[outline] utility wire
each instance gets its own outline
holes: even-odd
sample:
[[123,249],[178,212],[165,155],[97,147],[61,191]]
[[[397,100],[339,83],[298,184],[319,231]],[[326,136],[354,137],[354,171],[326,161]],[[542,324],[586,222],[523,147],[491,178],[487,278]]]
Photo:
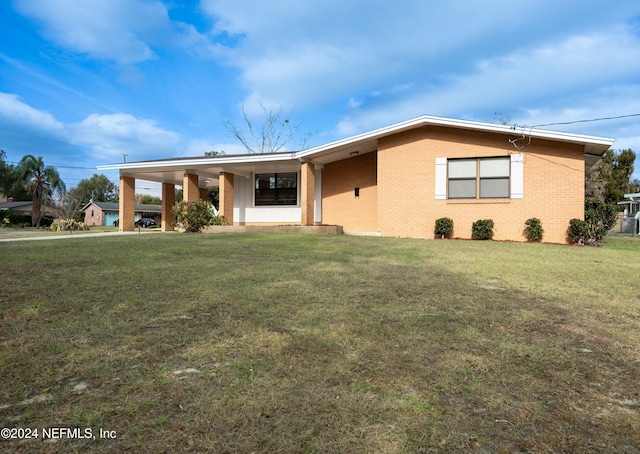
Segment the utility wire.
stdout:
[[548,126],[561,125],[566,125],[579,123],[594,122],[599,121],[619,119],[633,117],[640,117],[640,112],[635,114],[631,114],[618,116],[608,117],[603,117],[594,119],[578,120],[565,122],[561,122],[544,124],[540,124],[529,127],[531,128],[544,127]]
[[88,150],[92,150],[92,148],[80,145],[76,145],[71,143],[58,140],[21,132],[2,127],[0,127],[0,130],[2,130],[15,134],[42,140],[48,141],[65,145],[79,148]]

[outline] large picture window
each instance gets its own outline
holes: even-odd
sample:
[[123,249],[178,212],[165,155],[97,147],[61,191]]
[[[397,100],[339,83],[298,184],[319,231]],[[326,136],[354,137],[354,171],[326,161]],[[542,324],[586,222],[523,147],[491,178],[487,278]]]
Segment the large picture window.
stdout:
[[448,160],[448,198],[452,199],[463,198],[509,198],[510,192],[510,157],[498,157],[496,158],[458,159]]
[[255,206],[285,205],[297,205],[297,172],[292,172],[288,173],[279,173],[255,174]]

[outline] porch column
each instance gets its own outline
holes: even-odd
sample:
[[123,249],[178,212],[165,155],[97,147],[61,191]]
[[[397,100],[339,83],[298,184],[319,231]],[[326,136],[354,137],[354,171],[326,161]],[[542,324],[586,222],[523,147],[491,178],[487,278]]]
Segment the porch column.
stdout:
[[162,183],[162,208],[161,231],[174,231],[174,224],[175,216],[173,210],[175,203],[175,185],[168,183]]
[[310,162],[302,162],[301,167],[301,225],[314,225],[314,204],[315,182],[315,171],[314,164]]
[[200,200],[207,201],[208,203],[208,189],[206,188],[199,188],[199,194]]
[[183,200],[187,202],[197,201],[200,200],[200,192],[198,186],[198,176],[194,174],[185,173],[183,180]]
[[120,177],[119,198],[119,232],[130,231],[134,231],[135,227],[135,178],[121,175]]
[[231,225],[233,225],[234,191],[234,174],[227,172],[220,172],[219,177],[219,205],[220,203],[219,211],[222,216],[224,216],[227,221]]

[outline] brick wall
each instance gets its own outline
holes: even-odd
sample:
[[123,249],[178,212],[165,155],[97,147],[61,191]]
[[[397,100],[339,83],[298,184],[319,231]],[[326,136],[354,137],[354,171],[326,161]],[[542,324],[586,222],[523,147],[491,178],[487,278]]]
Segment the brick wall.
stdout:
[[161,225],[162,231],[173,231],[175,227],[175,214],[173,210],[175,203],[175,185],[168,183],[162,183],[162,208]]
[[314,224],[314,210],[315,166],[309,162],[303,162],[301,166],[300,191],[301,221],[301,225],[309,226]]
[[120,179],[119,204],[119,231],[133,231],[135,227],[135,178],[125,176],[121,176]]
[[219,179],[220,184],[219,187],[219,212],[232,226],[234,222],[233,214],[234,208],[234,174],[227,172],[220,172]]
[[[533,216],[542,220],[545,242],[566,242],[566,232],[570,218],[583,218],[584,188],[584,152],[582,146],[535,139],[525,148],[517,151],[504,135],[436,127],[425,127],[380,140],[378,150],[378,228],[382,235],[432,238],[436,218],[449,217],[454,220],[454,237],[471,238],[471,224],[478,219],[493,219],[495,224],[495,240],[527,241],[524,235],[524,222]],[[435,200],[435,157],[466,158],[506,156],[515,153],[524,154],[524,197],[520,199]]]
[[201,200],[201,196],[200,189],[198,186],[198,182],[199,178],[198,175],[185,173],[183,179],[183,200],[189,202]]
[[[334,224],[341,225],[345,232],[377,232],[377,198],[376,153],[373,152],[328,164],[324,167],[322,177],[322,200],[323,224]],[[359,197],[355,197],[354,190],[357,186],[359,190]]]
[[84,223],[87,226],[100,226],[104,224],[104,220],[102,210],[96,205],[91,204],[85,212]]

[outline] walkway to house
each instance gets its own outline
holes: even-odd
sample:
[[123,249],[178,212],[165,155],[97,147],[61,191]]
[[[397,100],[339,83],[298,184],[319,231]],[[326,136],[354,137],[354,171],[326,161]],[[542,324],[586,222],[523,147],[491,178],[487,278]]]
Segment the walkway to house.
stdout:
[[18,241],[41,240],[69,239],[76,238],[99,237],[109,236],[126,235],[151,234],[154,233],[153,231],[146,230],[123,232],[112,232],[90,233],[62,233],[58,235],[32,236],[25,236],[32,232],[27,231],[25,232],[20,231],[12,232],[16,236],[11,238],[0,238],[0,242],[13,242]]

